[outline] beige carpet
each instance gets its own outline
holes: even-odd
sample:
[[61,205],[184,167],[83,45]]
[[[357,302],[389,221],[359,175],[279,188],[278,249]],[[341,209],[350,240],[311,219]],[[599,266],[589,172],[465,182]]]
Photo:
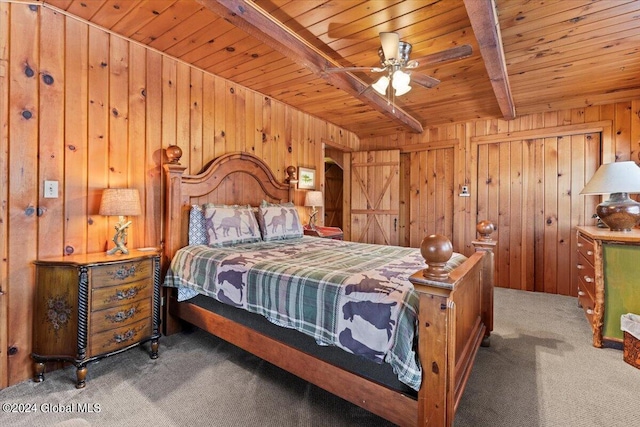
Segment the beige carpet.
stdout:
[[[161,338],[160,359],[152,362],[144,351],[137,349],[90,364],[85,390],[74,389],[75,369],[70,368],[47,374],[44,383],[25,382],[0,391],[0,403],[29,405],[30,413],[0,413],[0,423],[4,426],[139,426],[144,425],[173,426],[383,426],[389,424],[379,418],[296,378],[248,354],[201,331]],[[599,426],[610,427],[635,425],[640,419],[640,371],[623,362],[621,350],[592,348],[588,324],[574,298],[501,289],[496,289],[495,327],[491,347],[480,350],[468,385],[457,413],[455,427]]]

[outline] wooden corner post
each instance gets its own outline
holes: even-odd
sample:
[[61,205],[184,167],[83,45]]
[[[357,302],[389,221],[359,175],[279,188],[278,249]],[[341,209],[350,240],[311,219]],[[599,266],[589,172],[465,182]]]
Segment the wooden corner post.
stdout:
[[444,267],[453,254],[452,245],[447,237],[439,235],[433,235],[423,238],[420,249],[428,267],[412,275],[410,279],[419,295],[417,335],[419,339],[418,344],[418,353],[423,371],[421,387],[418,396],[418,406],[417,425],[426,426],[450,426],[453,421],[455,402],[451,391],[454,371],[451,367],[455,354],[452,354],[452,331],[455,331],[455,306],[450,304],[449,297],[453,289],[453,285]]
[[495,263],[494,255],[497,242],[491,238],[491,234],[495,231],[495,226],[491,221],[483,220],[477,224],[476,229],[481,238],[472,242],[476,252],[485,252],[482,280],[482,320],[486,328],[482,346],[489,346],[489,338],[493,328],[493,298]]
[[[169,162],[163,165],[165,173],[165,210],[164,239],[162,259],[161,263],[163,275],[166,273],[172,258],[181,245],[182,216],[180,199],[182,199],[181,188],[182,176],[187,168],[179,163],[183,151],[177,146],[168,146],[166,152]],[[164,304],[162,308],[163,330],[163,335],[170,335],[181,330],[180,322],[172,317],[169,312],[172,290],[164,288],[162,292]]]

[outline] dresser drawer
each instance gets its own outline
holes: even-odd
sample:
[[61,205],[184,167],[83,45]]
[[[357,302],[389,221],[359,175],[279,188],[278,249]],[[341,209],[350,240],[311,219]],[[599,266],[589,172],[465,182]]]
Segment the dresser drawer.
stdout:
[[92,335],[91,340],[91,346],[89,354],[94,355],[115,351],[136,343],[145,338],[150,337],[152,333],[151,320],[148,318],[132,324]]
[[91,268],[91,280],[93,288],[107,287],[111,286],[124,284],[139,280],[143,278],[147,278],[152,277],[152,263],[150,259],[145,260],[124,262],[97,266]]
[[594,310],[595,304],[593,299],[588,293],[583,290],[579,288],[578,291],[578,296],[579,304],[583,309],[590,325],[593,327],[594,321]]
[[581,234],[578,234],[578,238],[577,245],[578,251],[592,267],[595,263],[595,257],[594,242],[588,238]]
[[98,311],[107,308],[115,307],[125,303],[137,301],[145,298],[150,299],[152,293],[153,283],[149,278],[135,282],[129,283],[124,285],[93,289],[91,300],[92,300],[91,307],[92,312]]
[[151,317],[151,298],[146,298],[141,300],[111,308],[98,311],[94,311],[91,315],[91,335],[118,327],[127,326],[143,319]]
[[588,291],[593,299],[595,300],[595,269],[593,265],[589,263],[587,259],[580,253],[578,257],[577,268],[577,272],[580,282],[580,287]]

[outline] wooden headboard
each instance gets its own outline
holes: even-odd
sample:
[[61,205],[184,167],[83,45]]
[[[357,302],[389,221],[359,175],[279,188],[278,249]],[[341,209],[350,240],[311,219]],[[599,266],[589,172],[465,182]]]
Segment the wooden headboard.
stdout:
[[192,205],[205,203],[234,204],[257,206],[264,200],[275,203],[292,201],[297,182],[294,178],[295,168],[287,168],[288,176],[283,183],[276,178],[270,168],[257,156],[243,152],[228,153],[215,159],[198,175],[184,175],[186,167],[178,163],[182,152],[179,148],[174,146],[166,148],[170,162],[164,165],[166,179],[164,228],[165,232],[164,251],[164,261],[168,262],[179,248],[188,245],[188,232],[189,212]]

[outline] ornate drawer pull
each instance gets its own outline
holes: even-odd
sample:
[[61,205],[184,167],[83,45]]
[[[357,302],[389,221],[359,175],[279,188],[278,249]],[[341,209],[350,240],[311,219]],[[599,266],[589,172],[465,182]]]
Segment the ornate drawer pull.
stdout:
[[119,344],[124,342],[133,340],[134,339],[137,332],[134,327],[134,329],[130,329],[121,334],[114,334],[112,340],[105,344],[105,347],[113,343]]
[[140,291],[146,287],[144,286],[133,286],[135,287],[130,287],[123,290],[117,289],[114,295],[111,296],[104,301],[105,303],[109,303],[114,301],[118,301],[131,299],[135,298]]
[[594,279],[588,276],[584,276],[584,280],[588,283],[594,282]]
[[138,292],[138,290],[134,287],[135,288],[130,288],[125,291],[120,291],[119,289],[116,293],[116,298],[120,300],[132,298],[136,296]]
[[122,266],[118,267],[115,271],[110,272],[110,274],[113,279],[122,280],[135,276],[136,271],[136,267],[135,265],[132,265],[128,266]]
[[115,315],[105,315],[106,319],[114,323],[119,323],[127,320],[135,316],[135,315],[137,311],[137,307],[131,307],[129,310],[117,312]]

